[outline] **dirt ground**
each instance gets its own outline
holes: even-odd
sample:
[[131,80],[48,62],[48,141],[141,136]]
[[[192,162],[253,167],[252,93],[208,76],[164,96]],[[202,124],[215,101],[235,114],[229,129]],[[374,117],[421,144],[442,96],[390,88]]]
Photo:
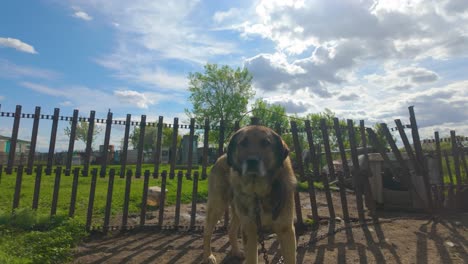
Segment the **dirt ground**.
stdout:
[[[365,226],[354,223],[346,225],[339,219],[342,217],[339,193],[335,192],[332,197],[338,220],[322,223],[317,230],[310,230],[298,235],[297,259],[299,263],[468,263],[468,213],[459,213],[433,217],[428,215],[403,212],[395,212],[379,211],[379,222],[369,222]],[[161,231],[146,229],[129,231],[124,233],[116,232],[106,236],[96,235],[91,237],[76,248],[74,263],[158,263],[202,263],[202,233],[198,231],[187,232]],[[230,249],[227,236],[224,232],[214,233],[212,246],[219,263],[241,263],[236,259],[230,258],[228,254]],[[277,263],[280,256],[278,244],[273,234],[265,242],[270,263]],[[318,191],[317,196],[319,215],[328,217],[328,209],[324,193]],[[347,194],[350,217],[357,218],[356,202],[354,194]],[[181,225],[189,224],[190,206],[185,204],[181,209]],[[301,194],[302,211],[305,218],[310,213],[310,203],[307,195]],[[173,218],[174,208],[169,206],[165,211],[164,224],[170,225]],[[203,223],[205,205],[197,205],[197,225]],[[157,221],[156,212],[148,212],[147,223],[151,224]],[[128,221],[137,223],[139,219],[135,218]],[[262,254],[258,262],[263,263]]]

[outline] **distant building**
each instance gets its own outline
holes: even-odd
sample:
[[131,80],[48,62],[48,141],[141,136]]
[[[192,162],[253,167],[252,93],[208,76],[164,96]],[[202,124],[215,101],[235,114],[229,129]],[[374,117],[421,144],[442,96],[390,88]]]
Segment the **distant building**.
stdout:
[[[16,161],[23,161],[27,160],[27,154],[29,151],[31,142],[29,141],[22,140],[18,139],[16,143],[15,154]],[[11,137],[8,137],[0,135],[0,164],[6,164],[8,159],[8,156],[10,152],[11,148]]]

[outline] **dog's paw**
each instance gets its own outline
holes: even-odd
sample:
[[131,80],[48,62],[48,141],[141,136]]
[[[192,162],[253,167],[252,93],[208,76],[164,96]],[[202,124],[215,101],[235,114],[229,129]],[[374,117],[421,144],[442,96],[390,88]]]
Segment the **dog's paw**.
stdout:
[[217,264],[216,258],[215,258],[213,254],[212,254],[206,258],[202,263],[205,264]]

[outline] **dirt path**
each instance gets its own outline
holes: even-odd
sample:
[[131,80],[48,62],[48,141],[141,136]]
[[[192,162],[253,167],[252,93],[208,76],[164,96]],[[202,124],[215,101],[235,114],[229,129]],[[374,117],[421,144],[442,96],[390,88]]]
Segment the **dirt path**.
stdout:
[[[309,231],[298,236],[298,245],[297,253],[298,263],[458,263],[468,263],[468,213],[439,217],[431,220],[430,216],[400,213],[384,213],[379,214],[380,223],[346,228],[341,221],[336,221],[335,226],[323,225],[316,231]],[[202,235],[199,231],[195,233],[142,230],[136,230],[125,233],[116,233],[106,237],[96,236],[81,244],[76,250],[74,263],[140,263],[144,264],[155,263],[159,264],[172,263],[200,263],[202,259]],[[214,253],[219,262],[226,263],[240,263],[228,257],[230,247],[227,237],[224,233],[216,233],[213,238]],[[271,263],[276,263],[279,256],[278,244],[273,236],[266,240],[266,245]],[[318,192],[319,216],[328,216],[328,211],[324,197]],[[304,217],[310,212],[310,206],[305,195],[301,197]],[[342,217],[338,193],[334,193],[333,198],[337,215]],[[350,209],[351,217],[357,217],[354,212],[355,202],[353,195],[347,195]],[[201,224],[204,216],[204,205],[200,205],[197,209],[197,224]],[[169,207],[166,210],[165,224],[170,224],[173,208]],[[182,206],[182,215],[189,216],[190,206]],[[181,224],[185,224],[189,218],[181,216]],[[335,235],[327,236],[327,232],[332,232],[340,229]]]

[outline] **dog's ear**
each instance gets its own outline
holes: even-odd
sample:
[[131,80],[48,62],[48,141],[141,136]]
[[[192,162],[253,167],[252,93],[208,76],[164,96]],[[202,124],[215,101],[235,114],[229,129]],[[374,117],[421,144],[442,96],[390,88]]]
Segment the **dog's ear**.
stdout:
[[275,149],[277,161],[277,163],[280,167],[288,156],[289,154],[289,149],[287,145],[277,133],[273,132],[273,137],[274,135],[275,140],[274,140],[276,144]]
[[231,138],[228,145],[227,150],[227,164],[231,167],[235,169],[237,167],[234,161],[234,157],[237,145],[237,140],[239,136],[240,132],[236,132]]

